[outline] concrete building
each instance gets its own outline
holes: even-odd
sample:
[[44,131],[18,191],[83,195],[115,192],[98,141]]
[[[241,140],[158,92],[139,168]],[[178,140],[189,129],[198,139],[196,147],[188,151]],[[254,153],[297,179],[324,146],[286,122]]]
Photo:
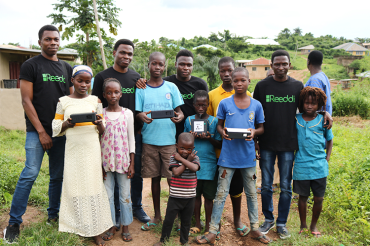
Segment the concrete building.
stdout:
[[248,39],[244,42],[250,43],[248,44],[259,45],[279,45],[279,43],[272,39]]
[[[0,45],[0,88],[4,88],[3,79],[18,79],[17,88],[19,88],[19,78],[20,68],[23,63],[28,59],[35,56],[41,54],[41,50],[29,49],[22,47],[15,46],[9,45]],[[64,51],[58,51],[58,58],[69,61],[74,61],[77,59],[78,53],[69,51],[68,49]]]
[[369,55],[369,50],[362,46],[358,44],[354,43],[346,43],[341,45],[340,45],[333,48],[334,49],[341,49],[345,51],[353,56],[362,56]]
[[370,43],[363,43],[362,46],[367,49],[370,49]]
[[297,49],[300,50],[301,50],[301,54],[309,54],[313,49],[314,51],[314,46],[312,45],[307,45],[309,46],[305,46]]
[[266,74],[267,72],[270,68],[271,61],[262,57],[252,61],[246,62],[243,64],[238,66],[242,66],[244,67],[248,70],[250,79],[262,79],[266,78]]

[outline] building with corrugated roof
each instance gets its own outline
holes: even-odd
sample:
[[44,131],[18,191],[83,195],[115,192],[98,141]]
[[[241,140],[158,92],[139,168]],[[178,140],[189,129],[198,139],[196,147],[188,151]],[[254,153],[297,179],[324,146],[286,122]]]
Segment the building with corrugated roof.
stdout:
[[239,60],[235,61],[237,62],[237,66],[244,67],[248,70],[250,79],[264,79],[266,76],[267,71],[271,68],[270,67],[271,61],[265,58],[261,58],[263,57],[253,60],[244,60],[245,61],[244,63],[242,62],[243,60]]
[[362,46],[367,49],[370,49],[370,43],[363,43]]
[[309,54],[313,49],[314,51],[314,46],[312,45],[307,45],[309,46],[305,46],[297,49],[300,50],[301,50],[301,54]]
[[[8,79],[18,79],[17,87],[18,89],[20,84],[19,80],[20,68],[23,63],[30,58],[41,54],[41,50],[32,49],[28,49],[24,47],[15,46],[11,45],[0,45],[0,89],[4,86],[1,80]],[[78,52],[65,49],[62,51],[58,51],[57,55],[59,59],[70,61],[75,61],[78,56]]]
[[369,50],[362,46],[356,43],[346,43],[342,44],[333,48],[334,49],[341,49],[345,51],[353,56],[362,56],[369,55]]
[[244,42],[250,43],[248,44],[259,45],[279,45],[279,43],[272,39],[248,39]]

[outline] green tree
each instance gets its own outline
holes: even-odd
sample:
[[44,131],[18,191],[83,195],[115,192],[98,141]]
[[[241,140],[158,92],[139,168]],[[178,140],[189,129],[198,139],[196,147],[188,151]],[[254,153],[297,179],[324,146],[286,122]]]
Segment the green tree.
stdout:
[[[62,38],[68,40],[79,31],[83,31],[84,36],[79,35],[77,38],[80,44],[84,44],[84,50],[80,47],[79,51],[83,56],[83,60],[88,66],[92,66],[94,59],[99,51],[99,43],[91,38],[97,38],[95,20],[92,0],[57,0],[60,2],[53,5],[56,12],[46,16],[53,19],[52,24],[59,25],[59,30],[63,31]],[[96,0],[97,6],[99,21],[107,23],[109,26],[109,32],[117,36],[117,27],[121,27],[121,22],[117,19],[118,13],[121,9],[115,7],[113,0]],[[103,29],[101,30],[104,41],[110,40]],[[65,15],[67,11],[69,14]]]
[[302,28],[301,30],[298,26],[297,28],[293,29],[293,34],[295,35],[302,36]]
[[217,34],[212,32],[208,38],[210,42],[216,42],[220,41],[217,35]]
[[278,39],[288,39],[290,37],[291,33],[289,29],[287,28],[286,28],[281,31],[280,32],[278,35]]

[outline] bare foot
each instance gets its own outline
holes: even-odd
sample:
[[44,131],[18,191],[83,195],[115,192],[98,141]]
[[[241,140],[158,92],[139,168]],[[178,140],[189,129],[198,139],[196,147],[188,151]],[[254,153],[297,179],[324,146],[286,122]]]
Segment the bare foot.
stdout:
[[164,244],[162,242],[158,242],[153,245],[154,246],[160,246]]
[[98,236],[93,237],[95,242],[98,246],[102,246],[105,245],[105,242],[100,235]]

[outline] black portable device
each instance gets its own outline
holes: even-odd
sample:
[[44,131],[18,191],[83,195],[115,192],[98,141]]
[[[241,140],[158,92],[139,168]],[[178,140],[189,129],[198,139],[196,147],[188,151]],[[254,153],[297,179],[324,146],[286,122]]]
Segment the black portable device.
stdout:
[[194,132],[199,133],[197,134],[207,133],[208,129],[208,120],[206,119],[191,119],[191,131]]
[[242,128],[227,128],[226,133],[229,137],[229,138],[234,139],[245,139],[251,135],[251,132],[249,130]]
[[86,113],[76,114],[72,114],[71,113],[70,118],[72,118],[71,124],[72,123],[77,123],[88,122],[92,122],[96,121],[96,112],[91,112],[93,113]]
[[151,118],[154,119],[171,118],[175,116],[174,114],[174,110],[160,110],[156,111],[151,111]]

